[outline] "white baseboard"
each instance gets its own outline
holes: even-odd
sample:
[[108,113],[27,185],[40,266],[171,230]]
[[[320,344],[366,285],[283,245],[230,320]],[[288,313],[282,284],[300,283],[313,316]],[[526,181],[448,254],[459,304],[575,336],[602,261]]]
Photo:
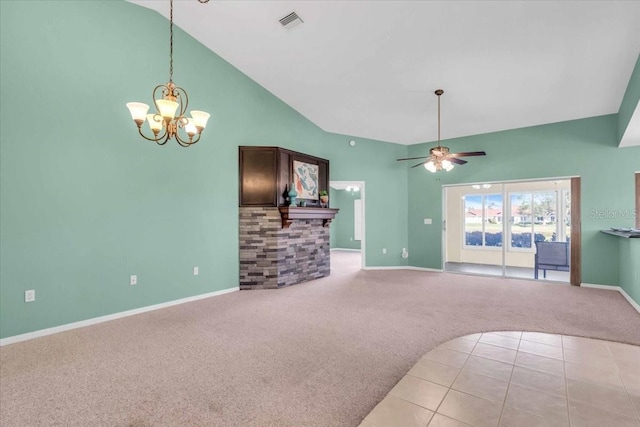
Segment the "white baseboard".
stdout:
[[603,285],[596,284],[582,283],[580,287],[590,288],[610,290],[617,291],[627,300],[634,309],[640,313],[640,305],[629,296],[624,289],[619,286]]
[[330,251],[344,251],[357,252],[361,252],[361,249],[342,248],[341,248],[331,248]]
[[580,287],[591,288],[600,289],[613,290],[617,290],[622,289],[618,286],[607,285],[595,284],[585,283],[581,283]]
[[35,331],[0,339],[0,346],[11,344],[71,330],[101,323],[121,318],[139,314],[181,304],[217,296],[237,291],[239,291],[239,287],[233,287],[227,289],[180,299],[121,312],[80,321],[58,326]]
[[438,272],[442,273],[443,271],[444,270],[418,267],[410,266],[374,266],[372,267],[364,267],[363,270],[412,270],[432,272]]
[[445,272],[441,269],[437,269],[420,267],[411,266],[407,266],[406,269],[419,271],[436,272],[442,273]]

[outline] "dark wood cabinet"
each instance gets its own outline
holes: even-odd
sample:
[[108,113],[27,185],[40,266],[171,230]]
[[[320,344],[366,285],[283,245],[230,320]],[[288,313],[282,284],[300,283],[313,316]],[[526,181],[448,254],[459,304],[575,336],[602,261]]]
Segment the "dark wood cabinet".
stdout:
[[277,152],[269,147],[245,147],[246,149],[240,151],[240,206],[278,206],[277,190],[278,176],[278,163]]
[[[318,191],[329,191],[329,161],[324,159],[277,147],[239,146],[239,206],[264,206],[275,207],[288,205],[284,196],[285,188],[288,190],[294,180],[293,162],[303,162],[318,167]],[[320,207],[318,198],[305,199],[308,207]]]

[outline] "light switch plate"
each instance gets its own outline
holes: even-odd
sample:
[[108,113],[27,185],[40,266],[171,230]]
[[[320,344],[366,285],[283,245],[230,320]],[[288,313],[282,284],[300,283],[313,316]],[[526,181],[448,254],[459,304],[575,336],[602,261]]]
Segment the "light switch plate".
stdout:
[[25,293],[25,302],[31,302],[35,301],[35,290],[26,290]]

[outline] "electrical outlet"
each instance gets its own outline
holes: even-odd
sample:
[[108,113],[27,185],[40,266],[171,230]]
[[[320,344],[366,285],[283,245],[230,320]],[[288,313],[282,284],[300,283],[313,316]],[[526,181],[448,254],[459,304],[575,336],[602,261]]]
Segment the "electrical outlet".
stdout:
[[387,249],[385,248],[383,248],[382,251],[383,254],[386,254],[387,253]]
[[35,301],[35,290],[26,290],[25,293],[25,302],[31,302]]
[[199,275],[199,266],[198,268],[197,266],[193,268],[193,275],[195,276]]
[[130,278],[130,285],[137,285],[137,275],[131,275]]
[[424,224],[427,225],[431,225],[432,223],[432,219],[430,218],[424,218]]

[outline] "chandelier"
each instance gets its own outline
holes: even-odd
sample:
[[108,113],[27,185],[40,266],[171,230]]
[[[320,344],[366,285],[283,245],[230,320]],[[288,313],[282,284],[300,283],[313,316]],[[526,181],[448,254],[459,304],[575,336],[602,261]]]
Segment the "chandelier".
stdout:
[[[198,142],[210,116],[210,114],[203,111],[191,110],[191,117],[185,117],[188,104],[188,95],[184,89],[174,84],[172,79],[173,75],[173,0],[170,0],[170,37],[169,50],[170,54],[169,75],[169,82],[155,87],[152,93],[156,112],[148,114],[149,105],[138,102],[130,102],[126,104],[137,127],[140,135],[147,140],[155,142],[159,145],[164,145],[169,139],[174,138],[181,147],[188,147]],[[145,121],[154,136],[147,136],[143,131],[142,126]],[[198,0],[203,4],[207,1]]]

